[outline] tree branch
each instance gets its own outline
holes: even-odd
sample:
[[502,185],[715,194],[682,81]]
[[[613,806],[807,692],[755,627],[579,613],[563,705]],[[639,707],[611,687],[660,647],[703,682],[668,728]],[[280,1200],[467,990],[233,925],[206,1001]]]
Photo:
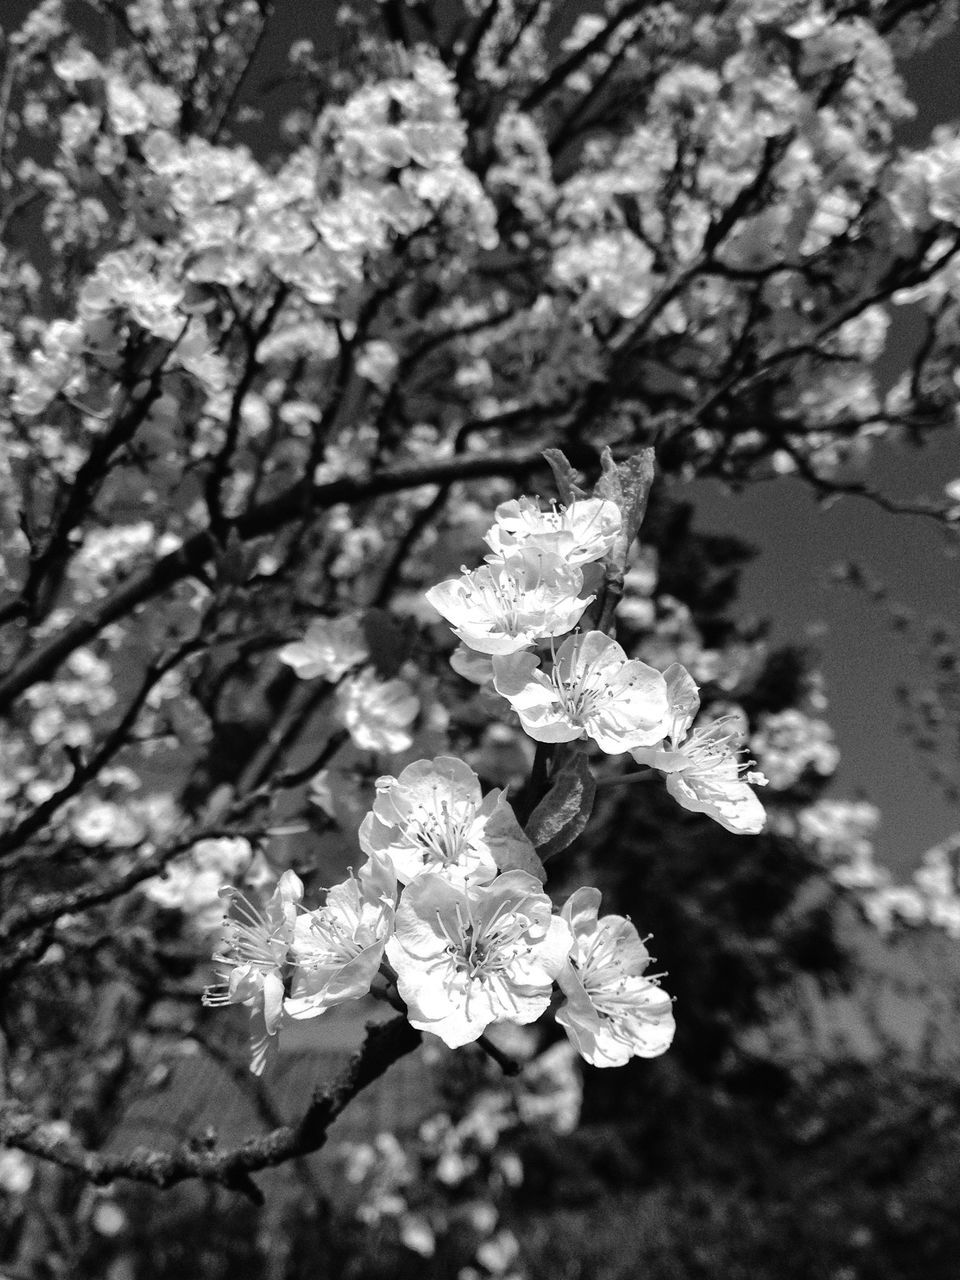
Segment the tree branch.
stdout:
[[[317,513],[340,503],[356,503],[423,485],[443,484],[495,476],[519,476],[536,468],[543,460],[539,449],[522,452],[485,453],[427,465],[409,465],[379,472],[363,479],[347,477],[319,485],[301,479],[275,498],[263,502],[228,524],[227,531],[234,530],[242,541],[266,536],[301,518],[305,507]],[[179,549],[132,576],[94,609],[62,629],[0,679],[0,712],[9,707],[17,696],[37,681],[48,679],[67,656],[99,634],[105,627],[185,578],[197,573],[216,554],[217,543],[208,529],[191,536]]]
[[168,1152],[140,1147],[122,1155],[88,1150],[82,1142],[14,1102],[0,1104],[0,1143],[14,1147],[77,1172],[98,1186],[122,1178],[147,1183],[162,1189],[193,1178],[243,1192],[258,1204],[264,1200],[250,1174],[317,1151],[325,1144],[329,1128],[353,1098],[420,1043],[421,1034],[401,1016],[386,1023],[368,1025],[364,1044],[335,1083],[317,1088],[301,1117],[230,1149],[207,1148],[195,1142],[187,1142]]

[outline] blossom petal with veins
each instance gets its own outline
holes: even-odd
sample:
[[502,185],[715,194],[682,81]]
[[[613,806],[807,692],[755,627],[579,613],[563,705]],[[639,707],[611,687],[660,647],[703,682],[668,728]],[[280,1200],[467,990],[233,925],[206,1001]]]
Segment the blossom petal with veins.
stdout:
[[578,499],[565,508],[554,508],[543,512],[536,498],[523,497],[500,504],[496,510],[494,524],[484,537],[494,554],[489,560],[504,556],[518,548],[532,548],[558,555],[570,564],[581,565],[601,560],[612,547],[620,531],[622,520],[620,509],[610,500],[594,498]]
[[747,772],[737,759],[742,736],[731,717],[722,717],[699,728],[689,729],[700,705],[697,687],[687,671],[679,664],[673,664],[665,673],[670,708],[661,728],[664,740],[659,746],[634,749],[631,754],[638,763],[648,765],[665,773],[667,790],[680,805],[690,811],[705,813],[734,834],[756,834],[763,828],[766,816],[763,806],[749,782],[764,782],[761,774]]
[[542,672],[540,659],[529,652],[494,658],[494,687],[511,703],[528,735],[538,741],[559,742],[590,738],[606,753],[618,754],[662,739],[662,723],[667,710],[667,687],[661,674],[640,660],[628,659],[622,647],[603,632],[593,631],[568,637],[556,652],[551,673]]
[[566,960],[573,939],[568,923],[552,913],[552,904],[535,878],[522,871],[506,871],[488,885],[455,885],[444,877],[428,871],[410,883],[403,892],[396,918],[396,932],[387,944],[386,954],[397,975],[398,991],[407,1005],[411,1025],[436,1034],[451,1048],[476,1040],[490,1023],[503,1020],[526,1024],[535,1021],[549,1006],[554,979]]
[[358,831],[361,848],[368,854],[389,858],[401,883],[410,882],[425,871],[437,871],[458,882],[484,883],[493,879],[499,870],[522,869],[544,879],[543,869],[528,838],[524,834],[501,790],[493,790],[483,798],[478,777],[461,759],[443,756],[415,762],[403,770],[397,779],[388,775],[377,780],[377,800]]
[[283,1009],[284,981],[289,968],[298,906],[303,894],[303,883],[291,869],[282,875],[272,896],[262,912],[235,888],[221,890],[221,896],[233,906],[233,914],[225,917],[221,939],[213,960],[229,968],[220,975],[225,981],[204,988],[203,1002],[207,1007],[238,1003],[251,1006],[251,1072],[262,1074],[268,1052],[273,1048]]
[[371,858],[358,872],[329,890],[323,907],[299,915],[294,928],[293,953],[296,964],[291,993],[284,1004],[285,1012],[298,1019],[316,1017],[335,1005],[367,994],[380,965],[386,940],[392,929],[397,887],[392,865],[386,858]]
[[571,895],[560,914],[570,927],[574,939],[569,958],[557,980],[567,999],[555,1016],[581,1055],[595,1067],[621,1066],[634,1056],[651,1058],[662,1054],[671,1044],[675,1029],[671,999],[645,971],[651,958],[633,923],[618,914],[597,918],[601,897],[599,889],[585,887]]
[[538,640],[558,636],[572,629],[594,596],[580,596],[583,585],[582,571],[559,556],[533,548],[512,552],[493,564],[485,564],[459,578],[443,581],[426,593],[427,601],[452,624],[456,636],[471,649],[488,654],[506,654],[523,650]]

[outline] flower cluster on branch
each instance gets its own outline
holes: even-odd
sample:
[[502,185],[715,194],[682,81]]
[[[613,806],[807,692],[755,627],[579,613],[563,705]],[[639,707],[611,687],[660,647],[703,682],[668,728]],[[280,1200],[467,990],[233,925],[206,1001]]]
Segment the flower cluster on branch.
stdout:
[[[599,916],[600,893],[587,887],[574,893],[558,914],[542,885],[547,876],[536,845],[500,788],[483,795],[478,775],[459,757],[420,759],[376,781],[376,799],[359,826],[358,839],[366,860],[355,875],[328,890],[322,907],[304,909],[301,879],[287,870],[262,913],[234,890],[224,890],[232,905],[216,960],[226,967],[222,984],[206,989],[206,1004],[243,1004],[251,1010],[252,1071],[261,1073],[284,1014],[304,1020],[374,991],[405,1009],[411,1025],[454,1048],[479,1040],[493,1023],[533,1023],[550,1008],[557,986],[565,997],[556,1018],[587,1062],[617,1067],[633,1056],[653,1057],[669,1048],[674,1032],[673,1004],[647,969],[651,958],[634,925],[620,916]],[[666,773],[668,791],[686,808],[709,814],[732,832],[755,833],[763,826],[764,811],[737,761],[737,734],[720,720],[690,731],[699,703],[696,683],[677,663],[662,673],[626,652],[603,630],[573,631],[593,603],[602,617],[605,596],[622,577],[624,562],[645,507],[646,486],[630,487],[639,459],[617,468],[607,455],[602,486],[620,498],[584,497],[546,511],[531,497],[501,504],[484,540],[492,550],[483,566],[428,590],[427,599],[451,624],[463,647],[482,659],[481,676],[515,713],[546,764],[533,784],[540,805],[529,829],[541,835],[553,812],[563,812],[567,843],[588,823],[595,789],[583,753],[596,746],[604,755],[626,755]],[[338,690],[351,687],[350,669],[370,655],[355,619],[313,622],[303,641],[286,646],[278,655],[304,680],[340,681]],[[383,714],[373,705],[344,721],[358,745],[396,751],[405,744],[364,736]],[[570,804],[563,756],[545,757],[559,748],[581,759],[581,789]],[[538,846],[556,852],[556,832]]]

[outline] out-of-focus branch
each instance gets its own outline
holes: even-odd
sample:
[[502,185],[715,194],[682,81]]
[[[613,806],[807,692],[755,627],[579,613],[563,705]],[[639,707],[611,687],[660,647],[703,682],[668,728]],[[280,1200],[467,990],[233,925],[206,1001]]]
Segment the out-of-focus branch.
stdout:
[[547,76],[521,101],[520,109],[528,113],[566,83],[570,76],[576,72],[585,61],[594,54],[604,51],[608,42],[622,24],[640,13],[647,7],[646,0],[630,0],[609,17],[603,29],[555,66]]
[[[101,436],[97,437],[88,455],[79,468],[71,483],[68,495],[39,554],[32,557],[22,594],[31,613],[35,615],[41,594],[51,599],[70,554],[70,538],[82,521],[109,472],[111,462],[119,450],[129,442],[162,392],[162,378],[167,361],[177,345],[177,340],[153,343],[133,360],[126,375],[130,388],[124,405]],[[143,388],[139,394],[134,394],[133,387]]]
[[0,1142],[71,1169],[99,1186],[122,1177],[164,1188],[193,1178],[243,1192],[259,1205],[264,1199],[251,1174],[315,1152],[325,1144],[330,1126],[353,1098],[382,1075],[394,1063],[418,1046],[422,1035],[401,1016],[386,1023],[368,1025],[365,1041],[345,1071],[332,1085],[318,1086],[300,1119],[226,1150],[187,1142],[168,1152],[140,1147],[122,1155],[89,1150],[78,1139],[63,1135],[61,1127],[34,1115],[14,1101],[0,1104]]
[[128,737],[151,692],[163,677],[172,670],[191,653],[202,647],[203,641],[194,639],[179,647],[175,652],[150,663],[139,686],[119,721],[106,735],[93,753],[75,768],[69,780],[58,790],[34,808],[20,823],[0,836],[0,857],[18,848],[28,839],[42,829],[67,800],[75,795],[105,767],[119,750],[127,744]]
[[240,68],[229,91],[225,96],[219,110],[215,112],[210,128],[211,141],[218,141],[238,101],[264,41],[270,21],[274,14],[275,6],[272,0],[260,0],[259,6],[260,10],[261,22],[250,48],[243,58]]
[[[299,480],[278,496],[256,506],[227,525],[242,541],[269,535],[300,518],[305,507],[318,514],[339,503],[357,503],[423,485],[444,484],[499,475],[520,476],[536,468],[543,460],[539,449],[471,455],[429,465],[410,465],[377,472],[366,478],[347,477],[316,486],[309,480]],[[209,531],[204,530],[190,537],[181,547],[130,578],[95,608],[69,625],[20,662],[0,680],[0,711],[10,706],[14,698],[37,681],[47,679],[68,655],[98,635],[105,627],[183,579],[197,573],[216,554],[217,544]]]
[[221,822],[215,825],[202,826],[168,844],[155,849],[130,865],[129,858],[123,865],[124,869],[113,868],[113,873],[69,889],[36,894],[29,900],[11,907],[0,919],[0,978],[20,967],[16,949],[7,950],[8,944],[25,935],[49,925],[62,916],[86,910],[112,901],[164,869],[168,862],[204,839],[241,837],[253,840],[268,835],[269,831]]
[[911,515],[933,520],[939,524],[949,527],[955,527],[946,515],[944,505],[920,499],[914,500],[901,500],[888,497],[862,481],[845,481],[819,475],[807,457],[787,440],[781,445],[792,459],[800,476],[823,498],[849,496],[861,498],[892,514]]

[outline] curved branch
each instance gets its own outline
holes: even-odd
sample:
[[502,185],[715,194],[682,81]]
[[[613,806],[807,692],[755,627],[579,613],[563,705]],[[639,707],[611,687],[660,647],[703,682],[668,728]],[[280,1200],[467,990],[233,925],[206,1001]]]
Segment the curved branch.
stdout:
[[75,1171],[98,1186],[120,1178],[147,1183],[162,1189],[193,1178],[243,1192],[258,1204],[264,1199],[250,1174],[317,1151],[325,1144],[329,1128],[353,1098],[420,1043],[421,1035],[402,1015],[386,1023],[368,1024],[365,1041],[346,1069],[332,1085],[318,1086],[300,1118],[227,1150],[186,1142],[169,1151],[138,1148],[121,1155],[90,1150],[77,1138],[63,1135],[61,1126],[45,1121],[14,1102],[0,1103],[0,1142]]

